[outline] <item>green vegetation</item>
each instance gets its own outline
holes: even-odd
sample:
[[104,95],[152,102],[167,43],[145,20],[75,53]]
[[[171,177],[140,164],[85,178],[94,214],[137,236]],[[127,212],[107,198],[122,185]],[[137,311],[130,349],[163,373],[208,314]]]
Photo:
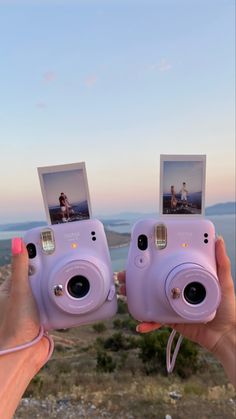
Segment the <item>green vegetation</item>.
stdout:
[[99,322],[94,324],[92,325],[94,326],[92,326],[95,332],[96,331],[98,333],[104,333],[102,332],[106,331],[107,327],[106,326],[103,322]]
[[[142,339],[140,341],[140,350],[139,355],[144,364],[146,373],[149,374],[159,373],[166,374],[166,348],[168,340],[170,333],[170,329],[166,328],[147,334],[142,335]],[[175,373],[181,377],[186,378],[190,376],[197,371],[200,367],[200,363],[198,360],[199,351],[199,347],[194,343],[184,339],[181,346],[176,362],[175,369]],[[175,338],[173,346],[175,346],[177,342],[177,337]]]
[[97,364],[96,368],[98,372],[106,372],[110,373],[114,371],[116,367],[116,362],[111,358],[113,357],[107,354],[107,353],[103,351],[104,352],[99,351],[98,353],[97,351]]
[[128,313],[127,305],[125,301],[119,298],[118,299],[118,306],[117,313],[120,314],[124,314]]

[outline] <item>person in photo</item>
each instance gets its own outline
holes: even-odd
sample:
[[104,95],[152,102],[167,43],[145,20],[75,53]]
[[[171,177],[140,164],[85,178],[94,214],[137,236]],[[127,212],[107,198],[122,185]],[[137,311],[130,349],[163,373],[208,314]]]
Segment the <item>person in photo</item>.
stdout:
[[183,207],[187,207],[188,203],[188,190],[186,188],[186,182],[183,182],[182,185],[182,187],[180,191],[181,195],[182,208]]
[[177,203],[176,193],[175,190],[174,185],[171,185],[171,212],[175,212],[176,211]]
[[59,201],[61,210],[62,218],[62,222],[65,222],[70,221],[70,207],[71,207],[67,197],[64,192],[61,192],[61,195],[59,197]]

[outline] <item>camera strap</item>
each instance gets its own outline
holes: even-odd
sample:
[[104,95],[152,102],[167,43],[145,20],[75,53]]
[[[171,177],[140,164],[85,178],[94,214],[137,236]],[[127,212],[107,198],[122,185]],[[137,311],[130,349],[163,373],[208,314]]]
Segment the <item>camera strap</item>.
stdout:
[[171,349],[173,342],[175,336],[177,332],[174,330],[173,329],[169,337],[166,349],[166,364],[167,372],[170,373],[173,371],[178,353],[183,339],[183,336],[180,334],[171,360]]
[[35,338],[31,341],[26,343],[12,348],[1,350],[0,351],[0,356],[16,352],[30,347],[34,345],[40,341],[43,337],[47,338],[47,339],[49,343],[49,350],[47,358],[45,362],[46,363],[50,358],[53,352],[54,348],[54,342],[51,336],[46,332],[44,330],[43,326],[40,326],[39,333],[36,338]]

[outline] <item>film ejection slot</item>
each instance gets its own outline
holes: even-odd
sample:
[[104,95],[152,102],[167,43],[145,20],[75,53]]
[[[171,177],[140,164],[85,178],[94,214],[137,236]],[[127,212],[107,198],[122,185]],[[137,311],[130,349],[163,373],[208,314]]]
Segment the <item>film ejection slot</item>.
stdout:
[[155,227],[155,242],[156,246],[159,250],[163,250],[167,245],[167,229],[165,225],[163,224],[157,224]]
[[42,249],[45,254],[52,254],[55,250],[55,242],[53,232],[51,229],[48,229],[41,232],[41,237]]

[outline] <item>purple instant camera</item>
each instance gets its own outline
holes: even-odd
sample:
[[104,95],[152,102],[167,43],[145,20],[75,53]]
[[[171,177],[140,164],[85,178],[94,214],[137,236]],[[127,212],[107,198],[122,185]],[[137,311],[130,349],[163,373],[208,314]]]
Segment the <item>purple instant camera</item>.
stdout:
[[26,233],[24,240],[27,246],[30,261],[29,272],[32,290],[38,306],[41,322],[45,330],[67,328],[90,323],[113,316],[117,310],[117,303],[115,286],[113,280],[113,275],[107,241],[102,223],[95,219],[91,219],[60,225],[49,226],[45,228],[35,228]]
[[197,322],[206,323],[213,319],[220,301],[221,294],[216,272],[215,251],[215,232],[213,224],[205,219],[185,220],[168,219],[161,216],[158,220],[152,219],[143,220],[136,223],[133,229],[126,271],[126,287],[128,307],[130,312],[134,318],[140,321],[166,323],[192,323]]

